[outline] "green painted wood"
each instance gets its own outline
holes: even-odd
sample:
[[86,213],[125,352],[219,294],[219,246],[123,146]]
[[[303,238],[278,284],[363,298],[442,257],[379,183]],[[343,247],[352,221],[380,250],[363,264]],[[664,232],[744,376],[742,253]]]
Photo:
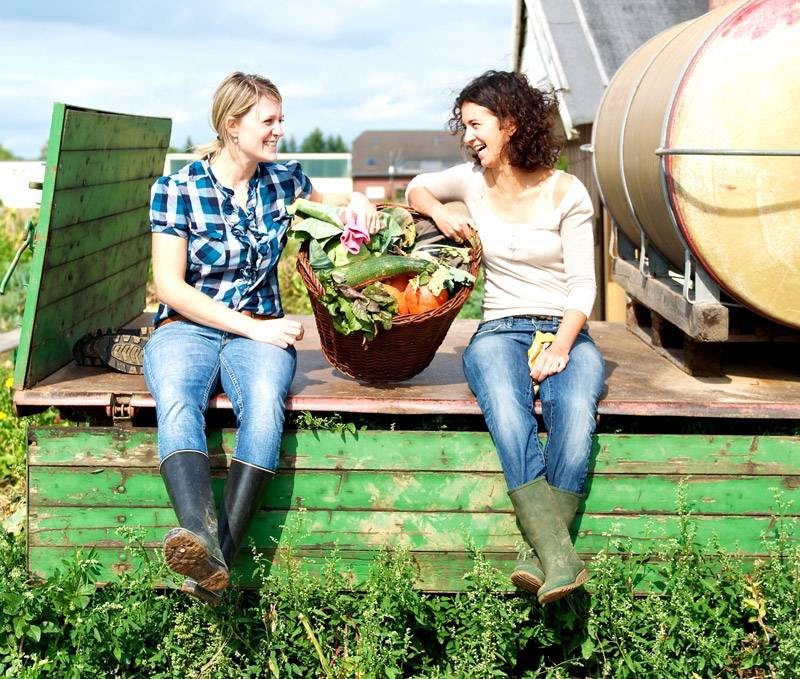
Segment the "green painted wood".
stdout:
[[[168,145],[171,120],[109,113],[55,104],[51,129],[40,219],[35,236],[34,254],[15,372],[15,386],[29,388],[71,360],[73,342],[82,335],[97,328],[122,325],[140,312],[144,303],[149,254],[146,214],[151,183],[163,172],[163,155]],[[51,240],[50,235],[67,228],[68,236]],[[105,227],[112,232],[99,236],[90,227]],[[81,233],[75,226],[88,223],[89,229]],[[105,241],[106,253],[96,244]]]
[[[165,137],[168,141],[171,131],[171,120],[167,118],[158,118],[128,115],[120,113],[100,111],[71,106],[67,110],[67,123],[70,133],[61,146],[65,150],[132,149],[154,148],[166,150]],[[163,156],[161,160],[163,170]]]
[[[265,509],[305,508],[310,509],[337,509],[469,512],[512,512],[504,478],[500,472],[406,472],[281,470],[270,484],[262,505]],[[770,515],[776,511],[773,490],[780,490],[784,500],[794,502],[787,514],[800,517],[800,476],[783,477],[640,475],[594,475],[583,512],[608,514],[675,514],[679,482],[685,481],[686,509],[698,514]],[[137,468],[31,467],[29,473],[29,495],[32,506],[170,507],[169,500],[156,467]],[[214,489],[219,502],[226,475],[219,469],[215,472]]]
[[81,187],[56,191],[55,206],[51,226],[53,230],[81,222],[97,219],[114,214],[148,206],[149,202],[150,189],[155,179],[154,177],[131,180],[112,184]]
[[[150,238],[149,229],[136,237],[115,245],[103,251],[93,253],[80,260],[72,261],[49,270],[48,275],[48,287],[41,292],[40,303],[42,307],[67,300],[76,295],[82,296],[95,285],[103,289],[110,285],[110,281],[116,277],[122,279],[116,285],[134,289],[138,287],[140,272],[143,261],[145,268],[150,263]],[[114,288],[109,288],[109,293],[114,294]]]
[[15,357],[14,380],[14,388],[28,387],[46,375],[41,371],[37,370],[37,366],[31,366],[31,347],[33,340],[39,292],[41,288],[47,242],[52,214],[55,189],[55,174],[61,147],[66,110],[66,105],[55,102],[52,116],[47,148],[47,156],[38,223],[34,233],[32,257],[19,342]]
[[[362,511],[346,510],[260,510],[254,518],[249,534],[258,545],[285,545],[289,543],[307,548],[329,549],[335,546],[343,550],[377,550],[390,546],[402,546],[417,551],[469,551],[470,544],[487,551],[515,553],[522,540],[511,513]],[[148,507],[141,508],[69,507],[30,507],[29,511],[28,536],[30,546],[109,546],[121,544],[117,529],[122,524],[142,528],[146,544],[156,546],[176,520],[172,509]],[[583,515],[577,518],[572,530],[577,530],[576,548],[580,553],[595,554],[602,550],[638,553],[653,544],[679,534],[679,518],[674,515]],[[697,544],[705,545],[714,537],[724,549],[752,555],[767,554],[761,538],[776,528],[772,517],[717,516],[699,515],[693,518],[697,524]],[[618,539],[626,542],[620,551],[615,544]],[[797,522],[794,522],[794,539],[798,539]]]
[[148,179],[152,177],[154,167],[163,166],[165,153],[161,147],[115,150],[62,150],[59,162],[57,178],[57,190],[111,184],[139,179]]
[[[416,584],[422,590],[433,592],[455,592],[464,590],[468,587],[463,575],[472,569],[474,561],[470,554],[461,552],[411,552],[410,556],[414,564]],[[101,567],[100,584],[112,582],[124,572],[130,572],[143,566],[143,559],[137,554],[118,547],[94,547],[92,555]],[[365,582],[377,556],[374,551],[343,551],[338,554],[338,571],[345,585],[354,588]],[[42,547],[32,546],[29,551],[29,569],[33,574],[44,578],[75,557],[75,547]],[[327,558],[332,554],[330,550],[297,549],[292,552],[292,561],[305,577],[319,578],[323,576]],[[255,564],[250,551],[244,548],[238,558],[231,580],[238,586],[250,587],[257,586],[258,582],[254,577]],[[286,554],[272,549],[260,549],[256,553],[265,558],[266,574],[286,575]],[[484,557],[487,562],[502,572],[512,571],[516,555],[485,553]],[[161,560],[160,549],[152,547],[147,550],[151,559]],[[514,586],[508,580],[507,589],[513,592]],[[162,585],[175,586],[168,581],[158,581]]]
[[[79,223],[53,231],[50,235],[51,249],[48,260],[49,266],[53,269],[68,262],[78,261],[86,257],[123,244],[133,239],[140,239],[144,235],[149,235],[148,207],[143,206],[138,208],[99,219]],[[128,225],[137,223],[144,226],[140,230],[130,229]],[[144,250],[149,250],[149,243]]]
[[[800,437],[707,436],[685,435],[647,435],[601,434],[594,437],[592,473],[643,474],[766,476],[800,476]],[[500,468],[490,436],[484,432],[398,432],[370,431],[340,434],[321,431],[288,432],[283,439],[280,462],[282,468],[311,469],[448,470],[497,472]],[[108,428],[78,429],[57,427],[31,429],[30,434],[29,465],[147,466],[157,464],[155,430],[142,428],[130,433]],[[214,430],[208,433],[208,444],[214,466],[223,466],[234,449],[235,432]],[[658,460],[659,455],[669,462]]]

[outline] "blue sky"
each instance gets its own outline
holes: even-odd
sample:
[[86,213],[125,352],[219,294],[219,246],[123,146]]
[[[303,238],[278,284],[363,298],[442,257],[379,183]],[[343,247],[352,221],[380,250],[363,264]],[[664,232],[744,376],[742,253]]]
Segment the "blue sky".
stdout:
[[317,125],[327,134],[341,134],[348,143],[365,129],[438,129],[444,126],[454,93],[474,76],[489,68],[511,68],[513,0],[303,0],[220,0],[108,2],[95,0],[58,2],[4,2],[0,3],[0,143],[21,157],[35,158],[46,141],[53,101],[106,110],[172,117],[174,145],[182,145],[188,135],[196,144],[213,137],[208,121],[209,104],[216,84],[232,70],[260,73],[272,79],[282,92],[288,133],[299,141]]

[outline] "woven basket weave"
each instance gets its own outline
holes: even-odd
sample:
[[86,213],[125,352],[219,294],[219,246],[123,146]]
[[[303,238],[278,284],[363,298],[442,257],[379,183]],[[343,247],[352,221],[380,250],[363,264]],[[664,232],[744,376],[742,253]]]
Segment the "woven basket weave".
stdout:
[[[406,380],[421,372],[429,365],[463,304],[471,292],[471,288],[463,287],[453,296],[438,308],[419,314],[393,317],[391,330],[383,330],[380,326],[373,340],[365,342],[363,333],[359,331],[345,336],[334,329],[331,317],[327,310],[318,300],[323,293],[323,288],[309,263],[307,243],[300,250],[297,260],[297,269],[308,291],[324,356],[330,364],[341,372],[359,381],[382,384]],[[482,257],[482,249],[479,238],[474,234],[470,251],[470,273],[477,277]]]

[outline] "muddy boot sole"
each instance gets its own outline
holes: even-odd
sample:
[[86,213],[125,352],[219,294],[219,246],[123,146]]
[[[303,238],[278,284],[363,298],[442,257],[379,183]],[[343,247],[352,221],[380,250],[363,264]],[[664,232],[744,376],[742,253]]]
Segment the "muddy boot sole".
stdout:
[[538,599],[541,604],[547,604],[562,598],[566,596],[576,589],[582,586],[589,578],[589,572],[584,568],[577,576],[574,582],[568,584],[551,590],[543,594],[539,592]]
[[537,593],[544,583],[544,581],[523,570],[515,570],[510,577],[512,583],[517,587],[532,593]]
[[73,351],[73,357],[78,364],[99,367],[107,366],[124,373],[131,374],[143,374],[143,367],[144,347],[152,331],[148,326],[143,328],[103,329],[86,335],[75,344]]
[[193,580],[201,587],[212,592],[217,592],[226,588],[229,582],[229,573],[227,567],[209,554],[207,547],[199,536],[183,528],[176,528],[169,531],[164,539],[163,548],[164,557],[168,567],[172,570]]

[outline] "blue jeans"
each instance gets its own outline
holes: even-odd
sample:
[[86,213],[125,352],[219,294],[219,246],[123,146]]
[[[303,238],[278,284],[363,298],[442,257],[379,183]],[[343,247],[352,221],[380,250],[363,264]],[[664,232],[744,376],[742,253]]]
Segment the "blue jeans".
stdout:
[[234,458],[263,469],[274,470],[277,464],[284,422],[284,402],[296,370],[296,353],[293,347],[285,349],[186,321],[176,321],[159,327],[144,346],[144,373],[147,385],[156,402],[159,454],[161,461],[176,451],[193,450],[208,454],[206,441],[204,416],[209,400],[219,382],[230,399],[238,425]]
[[558,316],[545,320],[522,317],[508,317],[481,323],[464,353],[463,362],[465,375],[482,411],[496,447],[509,489],[513,489],[544,475],[552,487],[583,494],[587,475],[598,400],[604,385],[604,363],[600,353],[588,333],[582,330],[570,351],[570,360],[564,370],[545,379],[540,386],[543,419],[548,433],[546,448],[542,448],[533,409],[534,402],[533,385],[527,362],[527,351],[537,330],[556,333],[560,322]]

